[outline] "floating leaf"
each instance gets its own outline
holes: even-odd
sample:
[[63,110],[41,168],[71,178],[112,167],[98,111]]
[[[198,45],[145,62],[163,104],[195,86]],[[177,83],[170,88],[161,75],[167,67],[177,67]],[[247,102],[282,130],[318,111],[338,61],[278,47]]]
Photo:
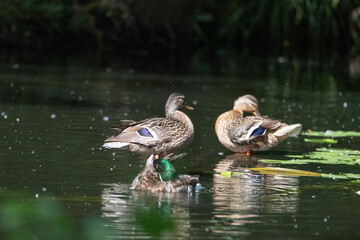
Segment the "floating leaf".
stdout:
[[279,164],[307,164],[311,163],[332,164],[355,165],[360,164],[360,151],[347,149],[336,149],[318,148],[315,152],[311,152],[305,155],[285,155],[285,157],[292,158],[287,160],[281,159],[283,160],[271,159],[263,159],[259,161],[266,163]]
[[222,172],[219,174],[225,177],[231,177],[232,173],[231,171],[224,171],[226,172]]
[[219,174],[225,177],[231,177],[233,175],[239,175],[244,173],[240,172],[236,172],[228,171],[223,171],[225,172],[220,172]]
[[318,131],[313,131],[309,130],[305,132],[302,132],[302,135],[308,136],[321,137],[360,137],[360,132],[352,131],[336,131],[328,130],[324,132]]
[[268,167],[265,167],[261,168],[250,168],[250,170],[256,171],[260,173],[261,174],[269,174],[278,175],[297,176],[311,176],[320,177],[321,175],[322,174],[318,173],[307,171],[291,169],[283,168]]
[[305,138],[304,141],[306,142],[317,143],[332,144],[336,144],[337,142],[337,140],[329,138],[320,139],[316,138]]
[[339,174],[323,174],[325,173],[321,174],[321,177],[327,178],[338,179],[349,179],[360,180],[360,174],[347,173]]

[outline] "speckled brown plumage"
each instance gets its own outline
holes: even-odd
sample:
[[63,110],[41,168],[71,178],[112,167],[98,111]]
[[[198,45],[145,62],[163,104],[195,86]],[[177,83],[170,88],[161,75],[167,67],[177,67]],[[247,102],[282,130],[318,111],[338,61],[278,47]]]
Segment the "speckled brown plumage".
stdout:
[[[235,100],[233,109],[222,114],[217,119],[215,125],[215,130],[219,140],[226,148],[234,152],[243,153],[249,153],[252,151],[265,151],[275,146],[289,136],[298,134],[302,128],[301,124],[288,125],[277,120],[266,117],[262,117],[258,109],[258,103],[255,97],[249,95],[245,95]],[[262,135],[251,135],[250,131],[254,131],[258,126],[265,130]],[[256,116],[243,116],[243,112],[248,112]]]
[[[151,118],[136,122],[128,120],[123,120],[121,125],[115,128],[116,129],[121,131],[120,133],[105,140],[104,147],[113,148],[117,147],[127,149],[131,151],[147,154],[157,154],[163,156],[167,155],[188,144],[192,141],[194,133],[194,127],[189,117],[184,113],[178,110],[179,108],[184,107],[189,109],[193,109],[185,104],[185,98],[182,94],[176,93],[172,93],[169,97],[165,106],[165,118]],[[142,136],[137,132],[142,129],[146,129],[150,134],[146,136]]]

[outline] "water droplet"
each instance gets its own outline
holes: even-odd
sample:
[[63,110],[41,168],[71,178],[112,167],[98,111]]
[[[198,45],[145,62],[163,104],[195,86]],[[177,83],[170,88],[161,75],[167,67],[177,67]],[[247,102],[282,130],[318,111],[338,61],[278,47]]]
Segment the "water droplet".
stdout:
[[44,186],[42,189],[43,193],[44,192],[47,190]]
[[223,156],[225,154],[222,152],[218,152],[219,157],[220,156]]
[[195,105],[197,105],[197,100],[193,100],[192,104]]
[[39,194],[35,194],[35,197],[38,198],[39,196]]
[[104,116],[103,119],[103,121],[109,121],[109,117],[108,116]]
[[52,113],[54,114],[51,114],[51,119],[55,119],[56,118],[56,114]]
[[344,108],[347,108],[347,104],[348,106],[347,102],[344,102],[343,105]]

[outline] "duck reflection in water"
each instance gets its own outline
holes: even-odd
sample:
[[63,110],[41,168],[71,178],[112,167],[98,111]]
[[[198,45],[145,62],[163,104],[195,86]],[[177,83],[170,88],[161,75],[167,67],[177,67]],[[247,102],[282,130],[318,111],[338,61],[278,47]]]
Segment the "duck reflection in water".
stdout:
[[179,156],[163,158],[156,157],[152,154],[147,160],[143,171],[138,174],[133,181],[131,188],[137,190],[145,190],[153,192],[191,192],[195,188],[201,188],[201,185],[199,183],[199,176],[182,175],[180,174],[178,178],[173,180],[175,172],[175,170],[170,161]]
[[[213,187],[214,215],[218,218],[231,219],[230,225],[243,225],[250,222],[259,222],[261,214],[282,213],[294,213],[297,211],[298,199],[299,177],[295,177],[275,175],[269,175],[257,174],[249,169],[253,167],[266,167],[267,165],[258,161],[262,157],[255,155],[250,156],[237,154],[227,156],[217,164],[214,169],[213,180]],[[218,174],[224,172],[231,172],[234,174]],[[223,229],[214,229],[215,232],[221,232]]]
[[[190,194],[160,192],[138,191],[134,191],[130,189],[128,184],[115,183],[106,186],[102,192],[102,205],[101,209],[102,213],[102,217],[106,219],[110,227],[115,230],[114,235],[108,237],[115,238],[132,239],[136,238],[167,239],[189,239],[191,226],[190,207],[199,204],[197,196],[198,193]],[[142,223],[146,218],[146,224]]]

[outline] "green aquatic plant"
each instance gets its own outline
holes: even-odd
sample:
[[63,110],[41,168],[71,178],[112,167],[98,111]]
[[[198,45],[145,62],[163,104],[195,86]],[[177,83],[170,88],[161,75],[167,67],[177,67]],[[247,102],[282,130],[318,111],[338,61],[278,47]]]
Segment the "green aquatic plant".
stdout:
[[[353,180],[352,183],[360,183],[360,174],[348,173],[336,174],[320,173],[308,171],[294,169],[275,167],[261,167],[259,168],[250,168],[248,169],[252,171],[259,174],[271,175],[292,176],[320,177],[332,179]],[[223,171],[225,172],[220,172],[219,174],[224,177],[231,177],[235,175],[238,175],[245,174],[245,172],[241,172]]]
[[322,175],[321,173],[321,177],[335,179],[351,179],[356,180],[353,182],[357,181],[360,181],[360,174],[349,173],[337,174],[327,174],[323,173]]
[[308,164],[313,163],[330,164],[334,164],[355,165],[360,164],[360,151],[356,150],[344,149],[322,148],[318,148],[315,152],[311,152],[307,154],[303,155],[284,155],[289,159],[283,159],[279,160],[277,159],[261,159],[260,161],[264,163],[281,164]]
[[305,138],[304,141],[307,142],[313,143],[326,144],[336,144],[337,142],[337,140],[330,138],[324,138],[320,139],[314,138]]
[[305,132],[302,132],[302,135],[306,136],[317,137],[360,137],[360,132],[352,131],[336,131],[328,130],[324,132],[325,131],[313,131],[309,130]]
[[276,167],[262,167],[260,168],[250,168],[250,170],[255,171],[261,174],[281,175],[292,176],[310,176],[319,177],[322,175],[319,173],[313,172],[300,170],[284,168]]
[[[360,164],[360,151],[356,150],[344,149],[322,148],[317,148],[316,151],[303,155],[285,155],[286,159],[262,159],[258,161],[269,164],[290,165],[295,165],[311,164],[348,165],[356,165]],[[348,173],[335,174],[329,173],[319,173],[307,172],[310,174],[307,176],[316,176],[324,178],[338,179],[355,180],[351,182],[360,183],[360,174]],[[285,170],[282,168],[262,168],[258,170],[260,173],[267,174],[289,175],[292,174],[295,176],[304,176],[302,170]]]
[[43,197],[36,199],[27,198],[26,195],[18,193],[8,193],[8,195],[2,197],[2,203],[0,207],[0,229],[1,239],[40,239],[60,239],[85,239],[89,240],[94,239],[104,239],[113,233],[110,229],[106,227],[106,223],[102,218],[94,216],[88,216],[83,219],[72,219],[59,201],[48,197]]

